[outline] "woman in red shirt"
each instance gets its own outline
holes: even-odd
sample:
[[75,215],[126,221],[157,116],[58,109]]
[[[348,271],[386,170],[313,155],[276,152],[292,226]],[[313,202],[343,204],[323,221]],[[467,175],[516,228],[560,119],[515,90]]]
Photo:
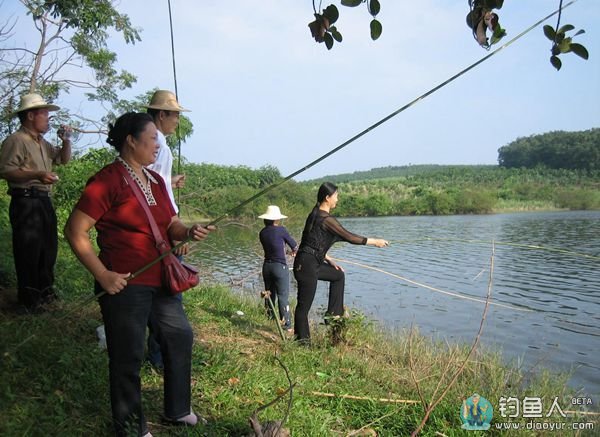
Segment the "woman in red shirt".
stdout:
[[[190,237],[201,241],[213,230],[197,224],[188,227],[181,222],[175,213],[163,180],[158,174],[145,168],[155,160],[158,150],[156,127],[148,114],[128,113],[120,117],[110,129],[107,140],[119,153],[117,159],[90,178],[65,227],[65,235],[79,260],[95,278],[96,292],[105,291],[99,300],[105,327],[109,360],[110,391],[113,420],[118,435],[135,435],[150,436],[142,411],[140,370],[144,356],[145,337],[148,318],[151,314],[158,323],[158,333],[164,358],[164,414],[167,420],[194,426],[198,419],[191,409],[191,362],[193,334],[180,300],[169,293],[162,283],[162,263],[157,263],[129,281],[128,276],[160,256],[146,214],[119,167],[124,167],[141,190],[152,214],[165,241],[183,241]],[[93,226],[97,229],[100,252],[97,256],[88,235]]]

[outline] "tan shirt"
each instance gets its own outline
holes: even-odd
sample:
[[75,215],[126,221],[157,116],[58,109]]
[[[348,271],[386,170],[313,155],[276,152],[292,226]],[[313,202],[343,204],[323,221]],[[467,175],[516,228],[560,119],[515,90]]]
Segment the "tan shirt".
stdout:
[[[53,165],[61,163],[60,148],[52,145],[40,135],[39,136],[22,126],[19,130],[5,139],[0,149],[0,178],[5,178],[5,173],[16,170],[35,171],[52,171]],[[29,188],[34,187],[39,190],[50,191],[51,185],[44,184],[35,178],[26,182],[17,183],[8,181],[9,188]]]

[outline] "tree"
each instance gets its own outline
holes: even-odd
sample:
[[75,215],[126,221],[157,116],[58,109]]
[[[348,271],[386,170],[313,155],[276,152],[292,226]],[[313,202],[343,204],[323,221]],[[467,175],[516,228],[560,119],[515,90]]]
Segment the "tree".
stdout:
[[[4,136],[13,129],[15,121],[9,115],[18,107],[20,94],[36,91],[50,101],[54,100],[62,93],[68,93],[72,87],[86,90],[87,99],[104,104],[114,104],[118,102],[118,91],[132,86],[136,79],[134,75],[126,71],[118,71],[115,66],[118,57],[106,47],[109,31],[115,31],[123,36],[126,42],[132,44],[140,40],[140,30],[132,26],[128,16],[117,11],[110,0],[20,0],[27,16],[31,17],[35,29],[39,35],[39,43],[36,48],[8,46],[16,20],[6,22],[0,29],[0,111]],[[87,119],[85,115],[62,110],[57,114],[56,121],[58,125],[68,120],[83,130],[91,124],[98,130],[98,122]],[[86,76],[81,70],[91,71],[92,79],[80,79]]]
[[500,148],[498,158],[499,166],[509,168],[532,168],[540,166],[556,169],[576,169],[590,171],[597,171],[600,167],[600,129],[596,128],[585,131],[575,132],[567,132],[559,131],[519,138],[507,145]]

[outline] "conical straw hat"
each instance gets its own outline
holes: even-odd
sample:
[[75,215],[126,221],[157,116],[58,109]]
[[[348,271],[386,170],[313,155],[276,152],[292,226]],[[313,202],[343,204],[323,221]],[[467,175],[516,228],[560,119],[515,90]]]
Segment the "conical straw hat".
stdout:
[[166,90],[157,90],[153,95],[149,104],[150,105],[143,106],[149,109],[154,109],[159,110],[179,112],[190,112],[190,111],[180,106],[176,98],[175,94],[170,91]]

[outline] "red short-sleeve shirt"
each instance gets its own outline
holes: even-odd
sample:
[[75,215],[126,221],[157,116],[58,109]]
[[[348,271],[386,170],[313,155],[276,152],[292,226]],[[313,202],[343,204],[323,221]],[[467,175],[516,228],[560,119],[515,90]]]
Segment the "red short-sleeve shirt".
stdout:
[[[147,217],[129,185],[116,166],[123,165],[117,161],[105,167],[89,179],[85,188],[75,208],[96,220],[95,227],[98,233],[97,243],[100,248],[99,258],[109,270],[121,273],[134,273],[157,258],[159,254]],[[168,242],[167,229],[175,213],[170,200],[163,180],[157,173],[150,171],[159,184],[151,183],[153,195],[157,204],[148,206],[164,239]],[[162,286],[161,273],[162,263],[157,263],[138,276],[130,280],[129,284],[156,286]]]

